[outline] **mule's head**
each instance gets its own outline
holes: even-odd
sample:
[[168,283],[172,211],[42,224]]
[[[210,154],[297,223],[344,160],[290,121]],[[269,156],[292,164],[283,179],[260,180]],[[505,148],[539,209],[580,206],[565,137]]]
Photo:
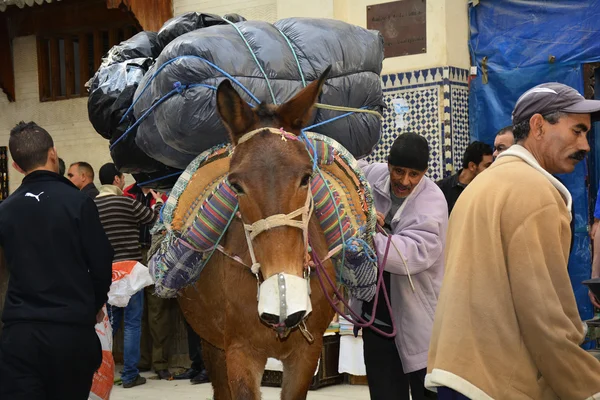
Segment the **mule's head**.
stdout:
[[230,162],[229,182],[237,193],[240,213],[244,224],[254,269],[262,275],[263,281],[259,289],[258,315],[268,324],[282,328],[290,328],[299,324],[312,310],[306,269],[308,222],[312,208],[312,196],[310,190],[310,179],[313,172],[313,165],[304,143],[298,139],[302,129],[310,121],[313,106],[319,95],[330,68],[320,77],[287,102],[278,106],[261,104],[253,108],[246,103],[226,79],[220,84],[217,91],[217,104],[219,113],[230,134],[235,149]]

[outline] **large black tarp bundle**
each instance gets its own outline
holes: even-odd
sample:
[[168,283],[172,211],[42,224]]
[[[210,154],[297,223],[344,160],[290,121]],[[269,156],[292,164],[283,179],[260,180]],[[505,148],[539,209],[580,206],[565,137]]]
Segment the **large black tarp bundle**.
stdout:
[[[171,175],[184,168],[201,152],[229,139],[217,113],[215,89],[223,79],[231,79],[241,95],[251,104],[259,102],[282,103],[288,100],[306,84],[316,79],[330,64],[332,68],[319,100],[321,104],[382,111],[383,99],[379,77],[383,59],[383,40],[379,33],[335,20],[295,18],[285,19],[272,24],[256,21],[247,21],[236,15],[222,17],[197,13],[188,13],[168,21],[158,33],[142,32],[110,50],[92,81],[88,106],[90,120],[97,131],[111,142],[111,155],[119,168],[141,179]],[[318,108],[311,125],[319,125],[310,130],[335,138],[358,159],[370,153],[379,140],[381,123],[378,116],[366,113],[353,113],[344,117],[344,112]]]

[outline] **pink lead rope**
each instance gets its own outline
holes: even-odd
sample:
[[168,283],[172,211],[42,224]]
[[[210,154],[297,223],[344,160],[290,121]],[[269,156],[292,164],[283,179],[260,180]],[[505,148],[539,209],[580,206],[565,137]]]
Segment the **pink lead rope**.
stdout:
[[[321,261],[315,251],[311,251],[311,258],[316,267],[317,276],[322,289],[328,301],[332,307],[338,314],[343,316],[350,322],[357,327],[362,328],[369,328],[381,335],[388,338],[396,337],[397,331],[394,321],[390,302],[386,287],[383,284],[383,293],[391,320],[392,324],[392,333],[387,333],[373,326],[375,319],[375,313],[378,304],[380,291],[383,280],[383,273],[387,260],[392,237],[389,235],[382,263],[378,265],[378,277],[374,302],[370,320],[366,321],[352,310],[349,304],[343,297],[327,273]],[[349,311],[353,318],[348,315],[337,307],[336,302],[328,295],[323,279],[324,275],[330,286],[334,291],[334,295],[338,298]],[[377,229],[381,229],[378,225]]]

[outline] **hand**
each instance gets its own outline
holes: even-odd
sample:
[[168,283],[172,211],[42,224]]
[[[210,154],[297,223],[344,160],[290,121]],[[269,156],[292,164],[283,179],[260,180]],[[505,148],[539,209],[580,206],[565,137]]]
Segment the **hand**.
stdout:
[[150,192],[153,197],[156,201],[162,201],[162,199],[160,195],[155,191],[152,189],[150,189]]
[[102,322],[104,320],[105,314],[103,310],[104,309],[100,309],[96,316],[96,322],[97,324]]
[[377,212],[377,222],[382,228],[385,224],[385,217],[381,212]]
[[592,292],[590,289],[588,292],[589,297],[591,301],[594,306],[595,307],[600,309],[600,303],[596,297]]

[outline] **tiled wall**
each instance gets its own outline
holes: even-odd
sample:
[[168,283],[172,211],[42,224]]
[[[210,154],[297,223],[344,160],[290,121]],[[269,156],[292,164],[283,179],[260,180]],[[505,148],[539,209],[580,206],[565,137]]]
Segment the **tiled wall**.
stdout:
[[[435,180],[441,179],[460,167],[462,156],[469,142],[468,115],[468,70],[452,67],[439,67],[409,72],[383,75],[382,82],[386,107],[384,115],[382,138],[376,150],[366,159],[371,162],[385,162],[391,146],[396,137],[403,132],[414,132],[422,135],[428,140],[430,147],[430,156],[429,177]],[[398,114],[393,104],[399,101],[405,106],[402,121],[397,121]]]

